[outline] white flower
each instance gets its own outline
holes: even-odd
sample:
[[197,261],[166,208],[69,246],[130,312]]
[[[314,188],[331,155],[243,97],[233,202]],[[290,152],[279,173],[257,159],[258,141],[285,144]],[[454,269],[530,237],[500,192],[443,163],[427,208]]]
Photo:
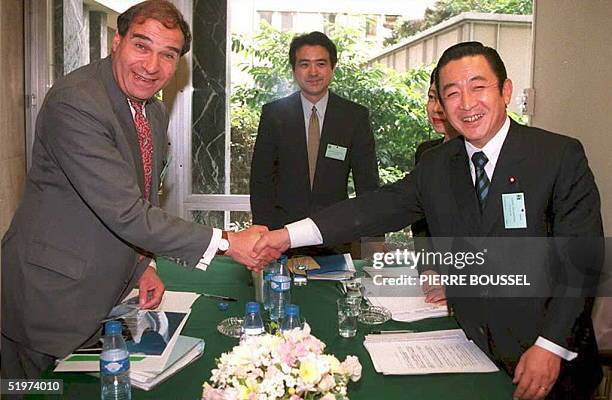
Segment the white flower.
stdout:
[[350,355],[345,359],[345,361],[341,363],[341,368],[346,374],[350,376],[350,379],[354,382],[358,381],[361,377],[362,367],[357,357]]
[[226,400],[251,399],[264,400],[282,398],[302,398],[313,395],[324,400],[335,399],[335,395],[346,396],[348,379],[355,381],[359,379],[361,374],[361,365],[356,357],[350,356],[341,364],[335,356],[322,354],[325,344],[310,334],[310,327],[306,324],[303,330],[296,329],[285,333],[281,336],[265,335],[247,338],[229,352],[221,355],[217,367],[211,371],[210,383],[204,383],[203,400]]

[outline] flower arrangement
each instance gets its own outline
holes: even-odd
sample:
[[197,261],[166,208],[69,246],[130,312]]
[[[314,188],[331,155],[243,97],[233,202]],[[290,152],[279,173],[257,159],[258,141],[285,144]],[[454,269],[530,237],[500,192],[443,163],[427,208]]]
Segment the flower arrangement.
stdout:
[[212,370],[210,381],[203,384],[203,400],[261,400],[276,399],[299,400],[333,400],[348,399],[347,388],[348,382],[360,380],[362,367],[357,357],[349,355],[342,363],[333,355],[322,354],[325,344],[311,334],[310,328],[306,322],[302,329],[297,329],[278,335],[268,334],[246,338],[230,352],[222,354],[218,361],[217,368]]

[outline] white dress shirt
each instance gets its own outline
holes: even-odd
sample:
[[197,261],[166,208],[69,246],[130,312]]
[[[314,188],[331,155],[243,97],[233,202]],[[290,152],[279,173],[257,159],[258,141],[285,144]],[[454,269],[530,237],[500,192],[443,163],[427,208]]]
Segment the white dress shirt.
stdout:
[[464,142],[466,151],[468,156],[472,181],[475,185],[475,168],[471,158],[474,153],[481,151],[486,155],[488,161],[484,168],[489,181],[492,181],[492,179],[497,161],[499,157],[502,147],[508,133],[510,125],[510,118],[506,116],[506,120],[500,129],[482,148],[478,148],[466,140]]
[[[475,185],[475,169],[470,157],[476,152],[483,151],[489,160],[485,166],[485,172],[491,181],[492,179],[497,161],[510,127],[510,119],[506,116],[506,120],[500,129],[482,148],[478,148],[465,140],[465,147],[468,155],[472,181]],[[292,248],[313,245],[318,245],[323,243],[322,236],[317,226],[309,217],[302,220],[286,225],[289,233]],[[536,339],[535,345],[545,349],[568,361],[574,360],[578,354],[567,349],[541,336]]]
[[[195,268],[197,268],[205,271],[212,260],[216,254],[222,234],[221,230],[213,227],[213,234],[210,243],[202,257],[199,261]],[[128,104],[133,118],[135,118],[136,111],[128,100]],[[149,264],[150,267],[157,269],[155,259],[152,258]],[[143,106],[143,113],[146,119],[146,112]]]

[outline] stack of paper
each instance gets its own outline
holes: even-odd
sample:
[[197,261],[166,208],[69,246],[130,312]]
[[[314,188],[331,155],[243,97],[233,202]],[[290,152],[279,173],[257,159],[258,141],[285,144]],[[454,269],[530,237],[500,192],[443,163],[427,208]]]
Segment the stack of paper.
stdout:
[[334,255],[309,257],[309,256],[291,258],[289,261],[289,269],[295,274],[305,274],[309,280],[337,280],[337,281],[349,279],[355,275],[355,267],[351,255],[347,253]]
[[405,281],[408,282],[408,277],[414,277],[414,281],[418,282],[418,273],[414,268],[406,267],[390,267],[379,269],[367,267],[363,270],[373,279],[362,280],[364,287],[364,296],[369,300],[372,305],[380,306],[389,310],[392,314],[392,319],[397,321],[406,322],[412,322],[428,318],[441,317],[448,316],[448,308],[444,305],[437,305],[425,302],[425,297],[422,291],[422,287],[417,284],[411,285],[387,286],[381,278],[391,278],[406,277]]
[[386,375],[408,375],[442,373],[475,373],[494,372],[499,370],[494,363],[471,341],[467,339],[464,332],[460,329],[428,332],[367,335],[364,344],[370,355],[376,371]]
[[389,310],[392,314],[392,319],[396,321],[405,322],[412,322],[422,320],[428,318],[444,317],[448,316],[448,310],[446,306],[437,305],[425,302],[425,297],[367,297],[372,305],[383,307]]
[[[115,318],[122,318],[125,326],[124,334],[129,331],[129,335],[125,338],[130,356],[130,367],[131,373],[136,375],[134,381],[143,382],[149,385],[154,385],[195,359],[202,353],[204,344],[201,339],[182,337],[180,333],[188,318],[193,302],[200,296],[194,293],[166,291],[160,305],[155,310],[131,310],[134,296],[138,296],[138,291],[133,291],[118,308],[127,312],[121,316],[115,308],[109,315]],[[88,372],[99,371],[99,356],[101,349],[101,343],[93,348],[81,349],[63,359],[58,361],[55,372]],[[176,349],[180,336],[182,342]]]
[[204,350],[205,345],[202,339],[185,336],[179,336],[177,341],[164,369],[160,372],[152,372],[130,370],[130,375],[131,385],[147,391],[168,378],[201,356]]

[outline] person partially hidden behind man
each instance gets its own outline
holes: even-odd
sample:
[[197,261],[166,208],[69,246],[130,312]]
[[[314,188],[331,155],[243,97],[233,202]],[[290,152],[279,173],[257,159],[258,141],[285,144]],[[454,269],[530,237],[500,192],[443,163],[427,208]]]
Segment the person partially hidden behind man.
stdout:
[[[600,256],[584,249],[600,251],[597,245],[603,237],[599,194],[583,148],[578,140],[539,129],[520,125],[508,118],[506,108],[512,97],[512,82],[507,78],[504,64],[496,51],[477,42],[467,42],[452,46],[444,52],[438,64],[437,89],[446,117],[461,135],[424,153],[414,170],[400,181],[354,199],[344,201],[279,230],[264,234],[254,248],[255,252],[270,246],[280,251],[289,247],[341,242],[361,236],[396,230],[424,217],[434,238],[450,238],[457,243],[467,243],[469,239],[484,240],[501,250],[506,274],[528,266],[530,275],[544,279],[543,294],[519,298],[529,287],[487,288],[495,293],[506,291],[507,297],[493,296],[484,291],[477,298],[455,297],[447,286],[448,300],[462,329],[493,360],[511,376],[516,386],[513,396],[522,399],[590,399],[602,377],[591,319],[592,300],[586,290],[596,288]],[[585,281],[593,284],[588,287],[567,287],[570,278],[570,285]],[[509,394],[500,394],[500,398],[510,398]],[[490,251],[486,258],[497,256]],[[457,275],[460,271],[449,268]]]
[[293,38],[289,51],[289,59],[295,80],[301,89],[287,97],[274,101],[263,106],[252,161],[250,184],[250,194],[253,223],[267,226],[271,229],[279,228],[290,222],[309,216],[313,213],[348,197],[348,177],[352,171],[357,196],[379,187],[379,179],[374,138],[371,130],[368,110],[362,106],[338,96],[329,90],[338,59],[336,45],[324,34],[316,31]]
[[56,82],[47,95],[38,115],[31,167],[26,181],[24,195],[2,243],[2,315],[1,378],[36,378],[58,358],[64,357],[79,347],[95,343],[100,335],[102,321],[113,307],[137,284],[140,290],[140,307],[155,308],[162,299],[164,287],[151,260],[156,255],[171,257],[187,267],[205,269],[217,252],[223,252],[251,268],[259,268],[280,254],[276,251],[257,259],[251,257],[252,245],[266,227],[255,227],[243,232],[227,233],[175,217],[158,208],[158,189],[167,149],[168,113],[154,95],[166,85],[175,73],[180,57],[189,50],[191,38],[189,27],[178,10],[167,0],[150,0],[133,6],[119,16],[110,56],[74,71]]
[[[459,134],[448,120],[440,103],[436,86],[437,67],[433,69],[430,78],[430,84],[427,95],[427,100],[426,109],[428,121],[435,132],[443,135],[444,137],[423,142],[417,148],[415,154],[415,164],[416,166],[424,152],[430,149],[448,141],[459,135]],[[431,244],[428,238],[431,236],[425,218],[413,223],[410,227],[414,241],[414,246],[416,251],[423,250],[431,248]],[[446,304],[444,289],[442,285],[431,285],[427,283],[423,285],[423,290],[426,297],[425,302],[440,304]],[[424,267],[422,263],[417,266],[420,274],[433,274],[437,273],[435,268]]]

